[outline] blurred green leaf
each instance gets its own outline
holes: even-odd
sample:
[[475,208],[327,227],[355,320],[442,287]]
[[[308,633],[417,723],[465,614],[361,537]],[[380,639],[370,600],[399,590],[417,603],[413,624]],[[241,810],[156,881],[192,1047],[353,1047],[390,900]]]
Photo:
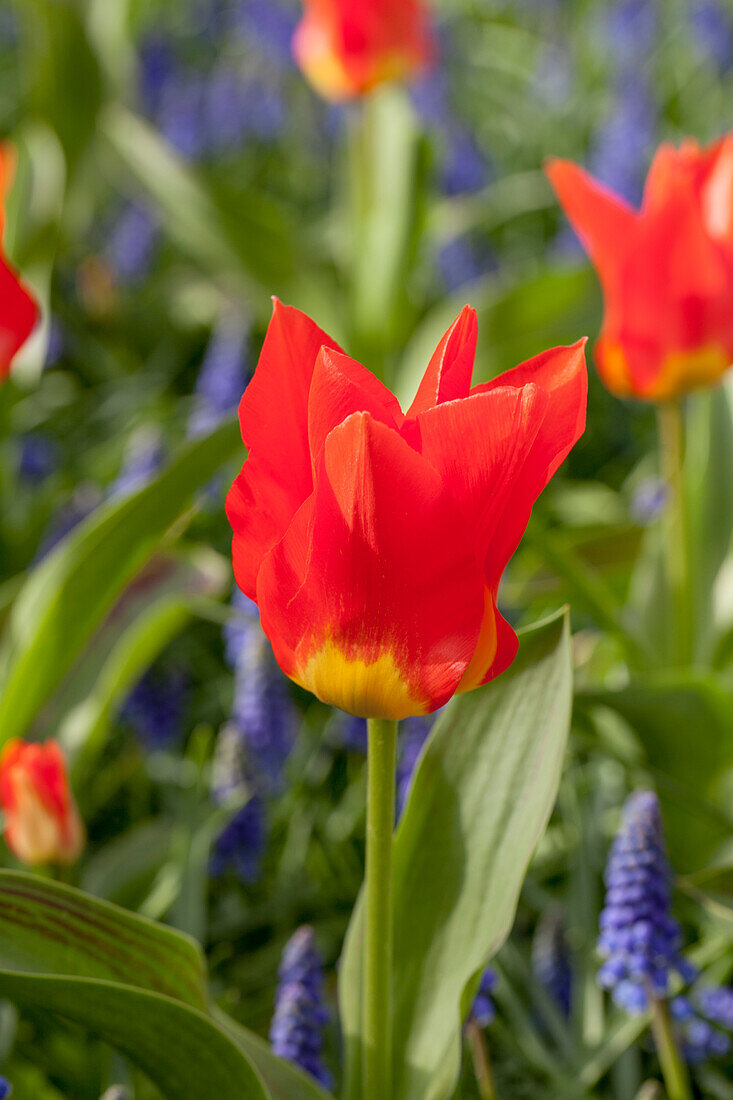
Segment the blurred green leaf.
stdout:
[[290,225],[285,208],[273,198],[248,184],[236,189],[233,183],[204,177],[201,172],[188,166],[146,121],[116,103],[106,108],[100,122],[108,148],[153,199],[169,235],[187,255],[199,264],[218,282],[241,298],[243,294],[252,301],[274,292],[287,296],[287,285],[295,270],[294,245],[297,235]]
[[255,1070],[224,1032],[202,1013],[179,1002],[127,985],[71,976],[38,974],[0,969],[0,991],[26,1010],[56,1013],[90,1030],[140,1066],[171,1100],[197,1100],[209,1096],[222,1100],[272,1100]]
[[149,484],[124,499],[111,500],[97,510],[35,568],[14,603],[4,640],[2,660],[2,697],[0,701],[0,742],[23,733],[39,708],[62,679],[120,593],[150,557],[172,523],[182,514],[199,488],[205,485],[237,448],[239,435],[236,423],[227,423],[205,438],[189,442],[170,466]]
[[479,317],[479,344],[473,384],[487,380],[552,345],[570,343],[596,329],[597,291],[594,275],[586,267],[578,269],[550,269],[532,277],[517,277],[510,281],[505,276],[490,276],[442,299],[425,317],[417,328],[404,353],[397,378],[396,392],[404,407],[410,404],[436,345],[468,299],[477,310]]
[[[511,929],[519,892],[531,855],[546,825],[556,797],[570,719],[572,680],[567,616],[562,613],[523,634],[519,655],[512,667],[493,684],[455,698],[435,725],[417,768],[407,807],[395,838],[394,895],[395,925],[394,972],[394,1075],[396,1100],[444,1100],[452,1094],[459,1073],[462,1021],[477,987],[481,971]],[[347,1064],[346,1098],[360,1097],[360,1051],[362,906],[352,919],[340,972],[340,998]]]
[[606,706],[620,714],[636,732],[643,746],[648,765],[658,778],[672,860],[678,871],[695,872],[713,856],[717,847],[729,838],[733,822],[730,798],[731,773],[733,768],[733,700],[710,673],[681,671],[674,673],[655,673],[618,690],[581,690],[576,697],[579,708]]
[[171,820],[161,816],[142,823],[112,839],[90,857],[85,864],[82,877],[82,887],[86,892],[128,907],[135,907],[151,884],[155,874],[168,855],[171,847]]
[[[691,569],[695,596],[697,641],[696,654],[703,660],[709,659],[717,631],[732,624],[719,621],[719,601],[716,597],[715,584],[723,564],[730,554],[733,540],[733,501],[729,490],[730,472],[733,467],[733,387],[727,378],[719,387],[695,395],[688,419],[686,467],[686,481],[689,500],[691,553],[692,557]],[[730,614],[730,604],[725,610]]]
[[89,42],[79,5],[71,0],[24,0],[18,7],[25,20],[24,29],[28,46],[28,73],[30,102],[36,115],[46,118],[58,135],[64,149],[69,173],[73,171],[95,135],[97,119],[103,100],[104,86],[98,62]]
[[93,685],[83,698],[65,717],[58,729],[57,736],[68,755],[72,768],[72,774],[88,773],[103,748],[105,736],[117,706],[167,644],[177,635],[193,614],[195,597],[202,594],[215,595],[222,592],[229,579],[229,571],[215,553],[200,552],[170,560],[170,571],[162,576],[159,591],[149,585],[145,586],[144,600],[135,617],[123,629],[113,611],[111,627],[116,635],[114,646],[100,670]]
[[403,311],[410,248],[414,237],[417,216],[419,152],[418,137],[414,114],[404,90],[391,86],[363,99],[354,117],[350,140],[349,219],[345,228],[351,236],[350,265],[353,281],[353,314],[359,355],[363,341],[365,359],[372,360],[368,350],[389,347]]

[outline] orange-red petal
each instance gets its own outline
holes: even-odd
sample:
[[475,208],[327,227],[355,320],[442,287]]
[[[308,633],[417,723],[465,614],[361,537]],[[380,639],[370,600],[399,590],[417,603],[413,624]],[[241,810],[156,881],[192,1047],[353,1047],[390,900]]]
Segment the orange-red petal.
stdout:
[[264,556],[284,534],[299,506],[312,492],[310,452],[308,440],[308,400],[315,362],[322,346],[340,351],[339,346],[304,313],[275,299],[273,313],[255,373],[244,394],[239,412],[243,442],[252,452],[227,496],[227,514],[234,530],[233,559],[237,583],[247,595],[254,598],[257,573]]
[[442,402],[449,401],[467,396],[469,392],[477,345],[478,327],[476,312],[468,304],[442,338],[432,357],[407,415],[412,418]]
[[483,581],[467,526],[437,470],[394,431],[367,413],[355,413],[327,437],[312,505],[306,504],[281,543],[267,557],[260,574],[257,593],[264,628],[285,671],[325,701],[357,714],[397,718],[435,710],[452,695],[470,662],[478,639],[483,606]]

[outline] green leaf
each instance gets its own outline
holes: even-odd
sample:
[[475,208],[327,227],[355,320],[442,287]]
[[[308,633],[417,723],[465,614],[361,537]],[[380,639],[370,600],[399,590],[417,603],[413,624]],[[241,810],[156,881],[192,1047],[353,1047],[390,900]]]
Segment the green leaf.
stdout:
[[15,973],[0,969],[0,992],[25,1009],[56,1013],[87,1028],[126,1055],[148,1074],[170,1100],[199,1100],[203,1097],[215,1097],[219,1100],[272,1100],[257,1073],[225,1033],[203,1014],[176,1001],[128,986],[85,978]]
[[139,986],[204,1010],[208,1004],[201,951],[193,940],[77,890],[26,873],[0,870],[0,966],[7,970],[73,975]]
[[107,107],[102,116],[101,128],[116,162],[120,161],[155,202],[166,230],[182,251],[219,283],[250,299],[270,292],[274,285],[283,295],[295,269],[294,242],[298,237],[282,205],[267,194],[247,184],[238,188],[233,180],[206,179],[201,172],[188,166],[146,121],[119,105]]
[[0,701],[0,743],[24,733],[40,706],[50,696],[121,592],[152,554],[169,528],[190,503],[194,495],[236,451],[238,438],[237,425],[227,422],[208,437],[188,443],[174,462],[147,486],[121,500],[110,500],[78,527],[33,571],[14,603],[2,651],[2,697]]
[[576,696],[580,708],[608,707],[620,714],[638,735],[649,767],[656,775],[663,808],[669,846],[673,864],[681,872],[696,872],[713,856],[717,847],[729,838],[733,821],[729,790],[733,752],[733,701],[709,673],[680,672],[651,674],[626,687],[615,690],[583,690]]
[[168,1096],[177,1100],[200,1100],[203,1095],[229,1100],[273,1100],[246,1055],[209,1016],[201,952],[191,939],[75,890],[19,872],[0,871],[0,993],[26,1009],[55,1012],[88,1028],[134,1060]]
[[[572,680],[567,615],[561,614],[522,634],[520,652],[513,666],[494,683],[454,699],[437,722],[418,765],[408,804],[394,844],[394,1100],[444,1100],[452,1094],[459,1073],[462,1020],[483,968],[509,934],[527,865],[548,821],[557,793],[571,714]],[[347,1099],[360,1097],[361,961],[362,909],[359,905],[349,931],[340,974],[340,999],[347,1060]]]
[[177,635],[192,616],[196,597],[203,594],[214,595],[221,592],[228,579],[228,571],[219,557],[214,552],[168,558],[154,559],[162,571],[157,584],[152,577],[129,625],[119,624],[119,606],[112,613],[110,627],[115,633],[114,643],[89,689],[65,717],[58,729],[57,736],[71,761],[74,778],[89,772],[103,747],[107,731],[116,707],[171,639]]
[[70,0],[28,0],[18,7],[28,21],[26,29],[30,58],[29,71],[30,99],[36,115],[47,118],[59,136],[69,167],[74,168],[93,139],[97,116],[103,100],[103,83],[97,60],[88,40],[85,27],[77,5]]
[[243,1028],[222,1011],[214,1010],[214,1018],[223,1030],[227,1033],[255,1067],[269,1090],[272,1100],[325,1100],[330,1095],[310,1077],[291,1064],[282,1060],[273,1054],[268,1044],[258,1036]]

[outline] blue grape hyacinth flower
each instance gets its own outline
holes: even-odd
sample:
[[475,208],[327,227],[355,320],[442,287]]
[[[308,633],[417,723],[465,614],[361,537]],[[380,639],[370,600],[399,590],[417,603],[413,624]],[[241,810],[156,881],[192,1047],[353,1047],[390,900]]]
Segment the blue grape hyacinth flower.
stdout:
[[149,272],[160,237],[160,226],[147,207],[137,202],[130,202],[123,210],[114,226],[106,248],[106,256],[119,283],[130,286],[144,279]]
[[532,967],[534,975],[550,996],[566,1019],[570,1017],[571,1012],[573,979],[571,962],[566,938],[564,921],[561,912],[550,908],[542,917],[538,924],[532,943]]
[[275,1054],[298,1066],[327,1088],[331,1086],[331,1077],[323,1062],[323,1031],[330,1018],[325,1004],[323,967],[321,958],[316,946],[313,929],[307,925],[297,930],[285,947],[278,973],[279,983],[275,1000],[275,1008],[270,1031],[270,1043]]
[[676,971],[686,983],[693,980],[697,972],[680,955],[681,929],[671,913],[671,872],[667,859],[661,810],[656,793],[642,790],[631,795],[624,808],[621,827],[613,843],[606,870],[606,898],[600,921],[599,951],[605,960],[598,973],[599,984],[611,992],[615,1002],[631,1014],[643,1013],[649,1005],[649,997],[662,999],[668,996],[671,974]]
[[20,441],[20,449],[18,465],[18,474],[22,481],[34,486],[39,485],[55,472],[59,462],[59,448],[55,441],[48,436],[39,432],[25,434]]
[[12,1095],[13,1089],[9,1081],[0,1075],[0,1100],[5,1100]]
[[610,113],[597,134],[590,151],[588,166],[590,173],[635,206],[640,201],[647,169],[654,147],[656,135],[657,112],[647,83],[643,76],[628,76],[619,82]]
[[194,437],[208,433],[218,426],[223,420],[235,412],[249,379],[248,338],[248,327],[237,320],[226,318],[216,326],[202,362],[196,384],[194,409],[188,424],[188,435]]
[[[731,1051],[731,1039],[720,1028],[720,1021],[715,1020],[713,1015],[705,1010],[705,994],[693,1000],[686,996],[674,997],[670,1003],[670,1014],[673,1022],[677,1041],[685,1061],[690,1065],[699,1065],[711,1059],[724,1057]],[[715,995],[719,990],[710,990],[705,992]]]
[[257,794],[253,794],[244,806],[235,815],[218,836],[214,844],[210,861],[210,873],[217,878],[225,874],[229,869],[233,869],[245,884],[253,884],[260,878],[267,834],[263,800]]
[[234,724],[228,723],[219,731],[212,767],[211,792],[215,805],[223,805],[238,794],[250,797],[220,833],[213,846],[210,862],[210,872],[216,878],[233,868],[244,883],[251,884],[259,880],[267,839],[267,829],[264,803],[252,782],[246,750],[240,733]]
[[489,1026],[494,1020],[496,1013],[492,995],[497,983],[497,974],[491,967],[487,967],[483,972],[478,990],[470,1012],[470,1020],[482,1028]]
[[188,680],[184,670],[178,667],[156,668],[147,671],[129,693],[121,709],[121,718],[130,725],[147,750],[162,750],[172,745],[181,737],[186,704]]
[[276,662],[269,642],[261,628],[258,609],[239,589],[235,589],[232,604],[232,620],[225,630],[225,641],[227,657],[235,672],[235,687],[232,718],[243,739],[249,760],[259,779],[272,789],[277,789],[281,780],[283,766],[293,746],[297,729],[297,713],[290,694],[289,683]]
[[712,62],[722,75],[726,73],[733,67],[733,10],[718,0],[700,0],[692,6],[689,16],[691,29],[699,49],[705,59]]

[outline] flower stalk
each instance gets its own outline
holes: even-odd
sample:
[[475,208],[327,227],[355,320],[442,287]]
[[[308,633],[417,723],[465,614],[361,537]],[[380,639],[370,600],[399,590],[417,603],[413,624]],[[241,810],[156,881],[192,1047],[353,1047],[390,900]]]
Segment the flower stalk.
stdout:
[[392,975],[393,928],[392,893],[392,850],[395,810],[395,786],[397,721],[371,718],[368,722],[368,767],[366,853],[366,923],[364,969],[364,1040],[363,1073],[364,1100],[390,1100],[392,1093]]
[[669,401],[658,405],[659,450],[661,474],[669,489],[670,497],[666,515],[666,536],[665,541],[668,582],[673,612],[673,658],[678,665],[684,667],[691,663],[693,652],[693,616],[688,536],[687,512],[683,474],[684,446],[684,427],[683,406],[681,401]]
[[486,1037],[482,1029],[475,1021],[470,1020],[466,1026],[466,1033],[471,1053],[478,1090],[481,1100],[498,1100],[494,1082]]
[[692,1093],[687,1068],[682,1058],[673,1034],[667,1001],[654,997],[651,1001],[651,1025],[666,1089],[668,1100],[692,1100]]

